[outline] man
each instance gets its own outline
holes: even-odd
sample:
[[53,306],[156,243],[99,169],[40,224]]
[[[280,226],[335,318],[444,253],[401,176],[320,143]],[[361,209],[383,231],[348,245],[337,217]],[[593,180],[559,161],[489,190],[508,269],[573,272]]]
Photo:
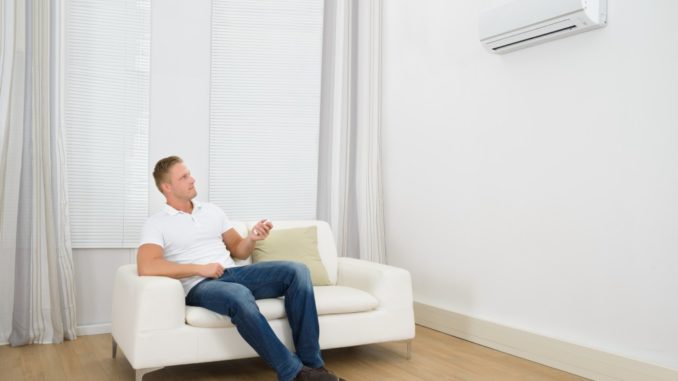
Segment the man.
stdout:
[[[188,305],[203,307],[229,316],[241,335],[276,372],[279,380],[336,381],[340,379],[324,368],[318,341],[319,329],[317,314],[310,274],[305,265],[293,262],[262,262],[246,266],[235,266],[233,258],[244,259],[249,257],[257,241],[266,239],[273,225],[264,219],[256,223],[247,237],[243,238],[232,226],[222,210],[214,205],[193,200],[196,196],[195,181],[182,159],[175,155],[157,161],[153,174],[157,187],[167,200],[164,209],[148,219],[144,227],[137,257],[139,275],[159,275],[180,279],[183,285]],[[297,354],[290,352],[277,337],[255,303],[256,299],[280,297],[284,296],[286,310]]]

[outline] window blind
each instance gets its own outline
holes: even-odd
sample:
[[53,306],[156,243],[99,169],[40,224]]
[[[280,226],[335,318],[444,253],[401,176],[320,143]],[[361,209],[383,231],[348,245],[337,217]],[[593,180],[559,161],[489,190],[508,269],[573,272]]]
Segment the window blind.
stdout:
[[150,23],[150,0],[67,0],[65,13],[63,112],[66,135],[67,162],[72,243],[75,248],[100,247],[136,247],[141,229],[148,214],[148,185],[149,179],[148,162]]
[[222,207],[231,219],[250,220],[261,218],[280,219],[316,219],[321,64],[323,24],[323,0],[274,0],[269,1],[229,0],[213,0],[212,7],[209,173],[209,200]]

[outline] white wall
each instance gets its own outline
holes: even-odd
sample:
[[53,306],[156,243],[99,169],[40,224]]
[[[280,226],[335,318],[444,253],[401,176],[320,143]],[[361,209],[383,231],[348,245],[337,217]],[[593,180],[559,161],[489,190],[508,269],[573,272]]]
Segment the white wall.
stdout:
[[75,273],[75,286],[77,315],[76,319],[79,330],[78,334],[94,334],[104,332],[110,332],[110,325],[112,313],[112,294],[115,271],[122,265],[135,262],[135,250],[129,249],[74,249],[73,254]]
[[[209,86],[210,66],[210,25],[211,9],[209,0],[152,0],[151,47],[149,170],[149,213],[153,214],[161,208],[164,200],[152,181],[151,173],[154,165],[160,158],[177,154],[186,161],[196,179],[196,188],[200,199],[208,199]],[[113,281],[115,272],[120,265],[136,262],[136,249],[74,249],[78,314],[77,318],[78,326],[91,333],[101,332],[101,328],[86,327],[110,323]]]
[[477,40],[477,12],[504,1],[384,0],[383,145],[388,262],[412,271],[416,301],[543,335],[678,369],[678,196],[678,26],[673,18],[678,12],[678,2],[669,0],[610,0],[608,27],[501,56],[486,53]]
[[[211,0],[153,0],[151,7],[152,11],[151,66],[149,176],[155,163],[161,158],[171,155],[177,155],[183,158],[196,180],[196,187],[199,199],[208,200],[209,109],[210,52],[211,34]],[[165,201],[151,180],[150,193],[150,214],[156,213]]]

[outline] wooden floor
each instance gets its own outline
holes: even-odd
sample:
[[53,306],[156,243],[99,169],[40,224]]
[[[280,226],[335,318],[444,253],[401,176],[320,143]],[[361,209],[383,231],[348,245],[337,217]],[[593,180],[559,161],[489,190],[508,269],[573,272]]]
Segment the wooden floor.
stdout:
[[[581,380],[585,379],[459,339],[421,326],[417,326],[417,336],[412,345],[412,358],[407,361],[405,343],[386,343],[323,351],[326,366],[349,381],[372,380],[495,380],[519,381]],[[134,372],[120,350],[116,359],[111,359],[111,335],[82,336],[76,340],[55,345],[33,345],[16,348],[0,345],[0,380],[14,381],[29,380],[96,380],[134,380]],[[144,381],[163,380],[239,380],[256,381],[275,380],[275,374],[258,358],[168,367],[146,375]]]

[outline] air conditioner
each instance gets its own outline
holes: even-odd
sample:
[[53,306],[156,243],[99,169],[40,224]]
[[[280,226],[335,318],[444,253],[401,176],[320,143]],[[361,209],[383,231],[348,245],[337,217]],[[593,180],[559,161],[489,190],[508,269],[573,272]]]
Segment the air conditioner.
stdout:
[[505,53],[554,39],[566,37],[578,33],[605,26],[607,21],[607,0],[513,0],[499,7],[481,13],[479,20],[479,30],[481,43],[489,50],[496,53]]

